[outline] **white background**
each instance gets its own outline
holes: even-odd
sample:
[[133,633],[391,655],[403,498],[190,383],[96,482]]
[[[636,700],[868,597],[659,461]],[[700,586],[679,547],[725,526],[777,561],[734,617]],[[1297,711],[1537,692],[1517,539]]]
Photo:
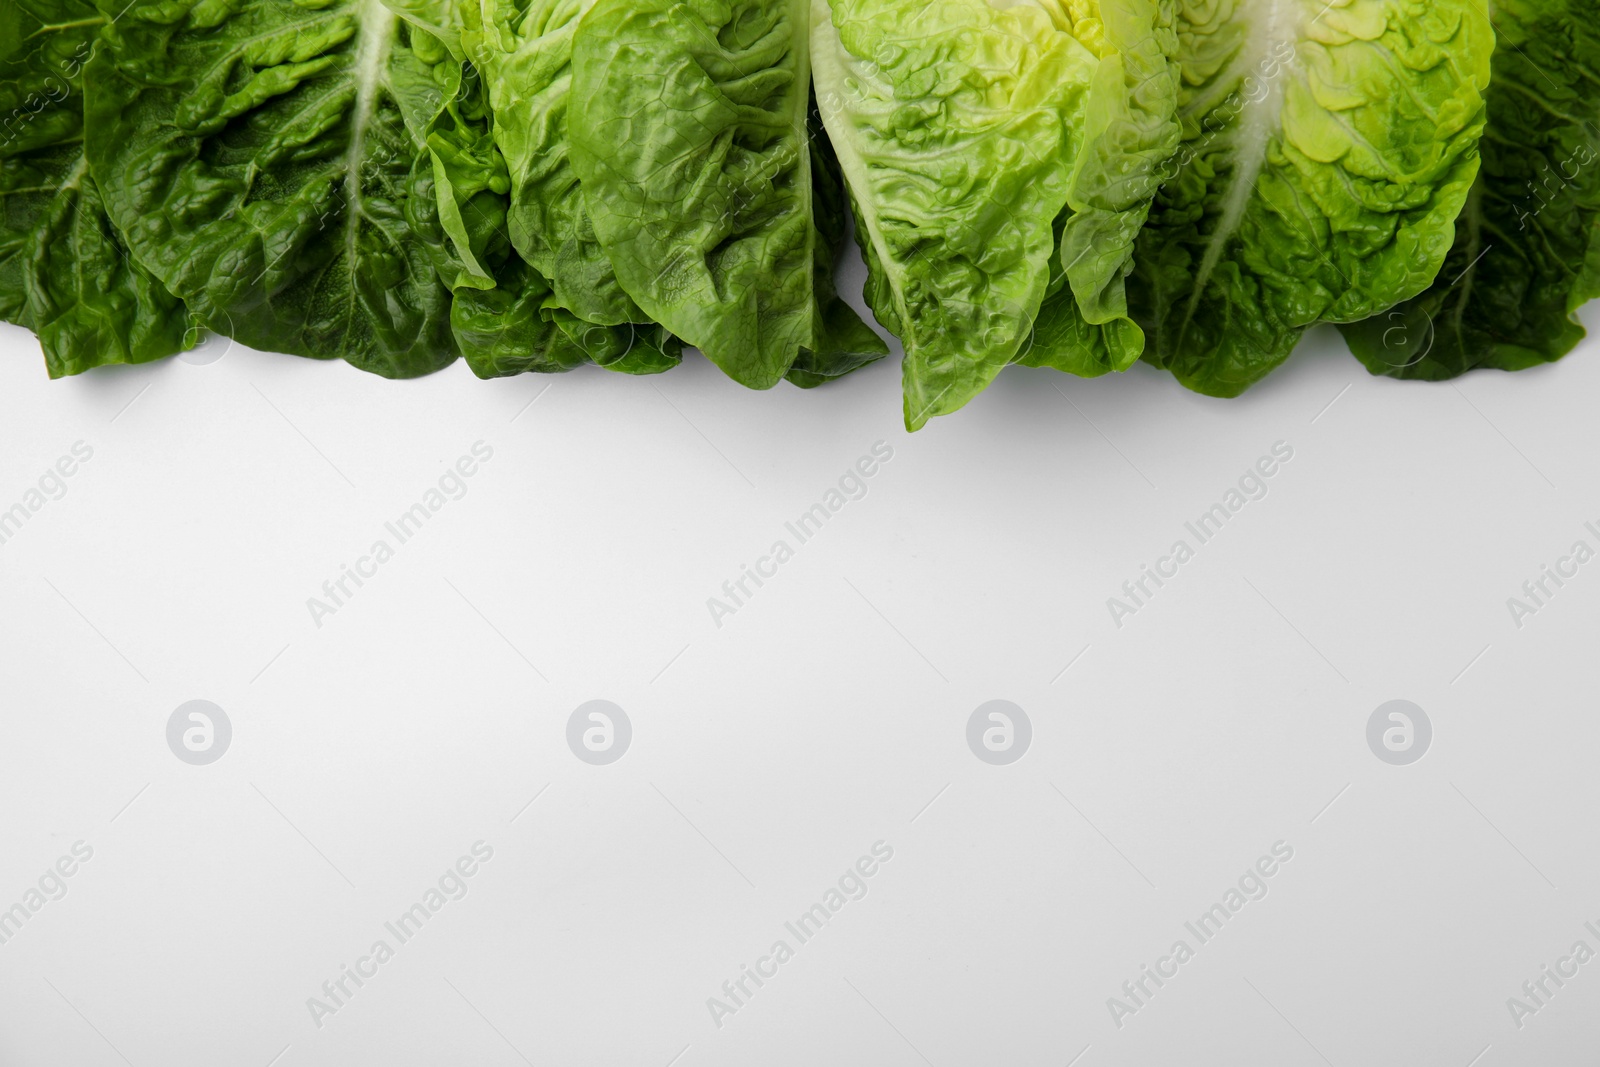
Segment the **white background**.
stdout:
[[[1245,399],[1206,400],[1147,367],[1092,382],[1016,367],[963,411],[906,436],[892,360],[817,391],[744,392],[697,357],[653,380],[587,371],[480,383],[461,365],[414,383],[236,347],[210,366],[175,361],[49,382],[30,334],[0,330],[0,510],[81,440],[94,455],[0,552],[0,909],[14,904],[80,839],[94,854],[0,951],[0,1065],[616,1065],[1477,1065],[1590,1063],[1600,1043],[1600,961],[1589,963],[1518,1029],[1505,1002],[1600,922],[1594,677],[1600,561],[1589,564],[1519,630],[1505,602],[1600,520],[1600,363],[1590,345],[1553,367],[1428,385],[1371,379],[1326,328]],[[1294,455],[1224,530],[1119,629],[1105,603],[1280,440]],[[1119,1029],[1106,1002],[1159,957],[1278,840],[1295,850],[1268,886]],[[706,1002],[757,958],[877,840],[894,858],[719,1029]],[[306,1005],[480,839],[494,858],[320,1028]],[[306,605],[479,440],[494,457],[320,629]],[[761,554],[879,440],[894,458],[719,629],[705,602]],[[564,741],[572,709],[596,697],[619,703],[634,724],[632,748],[610,767],[580,763]],[[966,748],[968,715],[996,697],[1026,709],[1035,737],[1019,763],[990,767]],[[168,716],[190,699],[213,700],[232,720],[232,747],[209,767],[181,763],[165,741]],[[1367,748],[1367,717],[1394,697],[1426,709],[1435,738],[1420,763],[1390,767]]]

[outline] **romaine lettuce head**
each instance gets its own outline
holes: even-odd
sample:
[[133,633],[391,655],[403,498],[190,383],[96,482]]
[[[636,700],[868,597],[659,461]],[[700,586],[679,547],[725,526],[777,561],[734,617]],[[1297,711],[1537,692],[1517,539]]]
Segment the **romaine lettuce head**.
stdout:
[[571,95],[573,43],[580,17],[592,6],[592,0],[536,0],[519,4],[511,0],[480,0],[481,27],[466,36],[468,51],[486,73],[495,120],[495,137],[507,161],[513,183],[509,221],[512,242],[526,260],[552,281],[555,304],[590,322],[615,324],[646,321],[646,316],[624,290],[596,234],[578,175],[569,156],[568,121]]
[[1114,327],[1107,332],[1115,370],[1127,369],[1144,348],[1142,334],[1128,316],[1124,280],[1132,268],[1134,244],[1160,185],[1172,175],[1182,130],[1177,114],[1181,68],[1178,63],[1177,0],[1093,0],[1087,15],[1074,23],[1073,32],[1099,56],[1085,116],[1084,145],[1076,160],[1061,244],[1061,262],[1085,322]]
[[1002,7],[983,0],[945,0],[937,5],[901,0],[813,0],[813,63],[819,106],[856,208],[857,234],[870,270],[866,296],[880,322],[900,336],[906,353],[903,369],[905,423],[911,430],[964,405],[1018,355],[1049,286],[1058,237],[1054,222],[1066,206],[1097,59],[1070,31],[1066,10],[1051,5]]
[[1422,295],[1372,319],[1340,327],[1352,350],[1372,373],[1411,379],[1447,379],[1478,367],[1515,370],[1561,358],[1585,335],[1572,313],[1600,292],[1600,8],[1583,0],[1501,0],[1491,11],[1497,38],[1487,99],[1488,121],[1477,182],[1456,225],[1454,246],[1434,284]]
[[407,223],[428,252],[443,283],[450,289],[489,289],[497,284],[491,264],[503,245],[505,202],[509,185],[505,166],[487,133],[489,121],[486,94],[476,69],[455,57],[440,39],[413,25],[407,35],[415,62],[398,66],[391,74],[392,88],[408,128],[414,132],[422,147],[415,155],[404,202]]
[[1363,319],[1422,292],[1433,281],[1451,244],[1455,222],[1476,174],[1493,35],[1479,0],[1182,0],[1179,9],[1183,134],[1176,175],[1163,186],[1136,246],[1129,308],[1147,335],[1146,360],[1168,368],[1191,389],[1217,396],[1235,396],[1287,358],[1304,329],[1319,321],[1346,322]]
[[1084,377],[1128,369],[1143,354],[1144,334],[1128,313],[1124,281],[1132,269],[1134,243],[1161,183],[1171,176],[1182,129],[1177,116],[1179,78],[1176,0],[1073,0],[1086,6],[1067,28],[1099,57],[1084,118],[1084,144],[1076,158],[1067,206],[1055,224],[1060,232],[1060,274],[1052,279],[1046,297],[1017,361],[1029,366],[1049,366]]
[[581,319],[558,305],[550,280],[520,256],[508,236],[507,215],[511,208],[511,181],[506,163],[493,135],[490,101],[484,81],[475,65],[449,54],[443,40],[414,25],[410,33],[413,52],[429,58],[430,69],[447,93],[441,104],[421,92],[396,92],[408,114],[414,111],[427,148],[413,164],[406,219],[432,256],[437,270],[454,292],[450,315],[455,340],[474,374],[487,378],[530,372],[560,372],[588,363],[628,373],[657,373],[679,363],[682,345],[651,324],[600,324]]
[[592,226],[623,288],[647,315],[702,352],[732,378],[751,388],[770,388],[799,364],[796,382],[814,385],[884,353],[884,345],[833,292],[817,243],[830,244],[830,234],[819,233],[816,180],[807,122],[809,96],[807,11],[803,0],[598,0],[580,20],[573,44],[566,141]]
[[813,344],[800,352],[784,379],[802,388],[812,388],[848,374],[889,354],[887,345],[838,294],[835,285],[835,274],[852,226],[851,209],[837,158],[830,145],[813,95],[810,102],[808,120],[814,236],[813,245]]
[[388,8],[445,45],[453,56],[465,59],[467,52],[461,37],[477,25],[476,16],[477,0],[383,0]]
[[9,0],[0,6],[0,319],[29,327],[38,335],[52,379],[105,364],[146,362],[174,354],[198,338],[183,307],[150,273],[133,262],[103,207],[100,192],[88,170],[83,148],[82,79],[103,19],[91,0]]
[[101,0],[109,20],[86,74],[86,145],[109,212],[137,258],[208,325],[256,348],[319,358],[341,358],[386,377],[410,377],[439,369],[457,356],[449,324],[450,292],[435,270],[433,253],[407,222],[408,204],[417,157],[424,151],[421,122],[438,111],[454,88],[448,66],[439,67],[437,49],[414,50],[409,28],[376,0]]
[[[492,137],[487,93],[474,66],[454,57],[451,62],[459,72],[454,95],[424,126],[425,151],[414,162],[407,220],[430,251],[439,274],[453,290],[450,319],[455,340],[471,370],[480,377],[496,377],[534,371],[551,373],[568,370],[586,362],[586,354],[543,310],[552,290],[547,279],[525,263],[511,246],[505,229],[510,185],[505,163]],[[414,48],[430,40],[443,42],[415,26],[411,32]]]

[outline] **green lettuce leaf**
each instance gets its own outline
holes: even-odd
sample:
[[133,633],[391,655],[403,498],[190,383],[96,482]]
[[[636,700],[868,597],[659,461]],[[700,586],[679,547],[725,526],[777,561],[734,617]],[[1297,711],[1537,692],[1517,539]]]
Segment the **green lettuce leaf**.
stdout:
[[[489,93],[473,63],[456,60],[460,71],[455,97],[427,126],[428,157],[414,171],[415,205],[437,204],[437,225],[453,252],[436,256],[446,277],[456,277],[451,326],[470,368],[481,378],[530,372],[560,372],[588,363],[624,373],[651,374],[667,370],[681,361],[682,343],[650,323],[604,324],[586,320],[561,307],[549,279],[514,248],[507,219],[513,208],[509,171],[495,135]],[[447,265],[459,260],[480,264],[484,277],[448,272]],[[424,206],[414,224],[423,232],[430,232]],[[437,183],[432,195],[423,187],[430,181]]]
[[[585,362],[632,375],[659,373],[681,362],[682,342],[645,319],[620,288],[587,223],[575,174],[566,161],[564,126],[571,32],[552,35],[565,41],[565,58],[555,65],[560,91],[541,80],[538,92],[526,93],[530,72],[549,75],[551,42],[535,33],[531,39],[518,38],[518,31],[551,14],[536,7],[524,12],[489,1],[458,4],[451,0],[391,0],[390,6],[419,27],[453,54],[462,73],[455,98],[428,124],[426,136],[441,229],[459,258],[482,266],[483,278],[455,275],[452,326],[470,368],[481,377],[568,370]],[[538,225],[561,217],[589,233],[580,269],[573,269],[574,257],[548,253],[561,228]],[[567,175],[565,183],[531,183],[526,172],[533,166]],[[558,125],[556,138],[542,144],[535,133]],[[545,64],[529,64],[530,56],[543,54]],[[529,95],[549,108],[529,107]],[[484,25],[493,26],[492,40],[485,40]],[[550,197],[563,198],[563,205],[551,206]],[[513,169],[507,150],[520,161]],[[497,97],[506,110],[494,111]]]
[[841,377],[888,355],[888,346],[837,293],[834,276],[852,227],[851,210],[838,160],[828,140],[814,97],[810,102],[808,120],[812,182],[813,219],[817,236],[813,243],[814,342],[811,348],[802,349],[784,378],[792,384],[809,389]]
[[529,372],[562,373],[588,362],[585,353],[561,328],[544,314],[543,304],[550,294],[548,282],[512,252],[496,267],[498,286],[487,290],[457,289],[452,310],[452,327],[468,366],[480,378],[502,377]]
[[536,0],[519,4],[509,0],[483,0],[464,9],[469,12],[462,42],[473,62],[484,71],[494,117],[494,137],[506,161],[511,180],[511,202],[508,218],[511,241],[525,260],[552,282],[554,304],[589,322],[604,324],[639,322],[647,318],[624,290],[595,232],[579,178],[569,156],[568,120],[571,95],[573,45],[579,20],[593,0]]
[[728,375],[751,388],[771,388],[817,337],[812,174],[806,124],[808,93],[805,8],[798,0],[601,0],[581,19],[574,40],[567,141],[593,227],[623,287],[648,316],[698,348]]
[[428,252],[441,281],[451,289],[492,289],[497,282],[488,264],[502,232],[508,181],[503,163],[486,133],[488,125],[486,96],[475,68],[455,57],[441,40],[415,26],[408,33],[414,62],[397,65],[390,75],[395,97],[409,130],[425,147],[414,156],[404,206],[407,223]]
[[1182,135],[1177,113],[1180,70],[1178,63],[1177,0],[1106,0],[1095,5],[1103,25],[1091,44],[1100,59],[1091,88],[1085,124],[1085,145],[1078,157],[1068,201],[1073,213],[1066,223],[1061,245],[1063,266],[1086,321],[1093,324],[1115,323],[1142,350],[1142,336],[1128,317],[1123,281],[1132,269],[1134,240],[1143,226],[1157,191],[1175,169],[1174,156]]
[[461,59],[467,55],[462,39],[469,17],[475,20],[478,0],[383,0],[388,8],[442,43],[453,56]]
[[511,246],[505,229],[510,187],[505,163],[493,141],[487,92],[475,67],[451,53],[443,41],[415,25],[409,32],[414,52],[428,59],[443,92],[428,113],[429,96],[422,92],[400,93],[411,126],[420,126],[426,149],[414,160],[406,206],[408,225],[429,253],[439,275],[453,291],[449,320],[455,340],[471,371],[485,378],[523,373],[565,371],[586,362],[585,354],[543,311],[551,287],[544,277],[521,261]]
[[1067,207],[1059,221],[1062,277],[1055,279],[1034,323],[1034,332],[1017,361],[1032,366],[1050,366],[1086,377],[1127,369],[1143,354],[1144,334],[1128,314],[1125,280],[1133,268],[1133,247],[1161,184],[1173,174],[1181,130],[1177,114],[1179,78],[1176,0],[1091,0],[1068,28],[1098,56],[1084,120],[1084,144],[1077,156]]
[[[319,358],[340,358],[386,377],[410,377],[434,371],[457,356],[449,320],[450,292],[435,270],[432,254],[406,221],[416,159],[424,149],[415,120],[439,110],[448,89],[432,78],[430,58],[413,52],[408,26],[375,0],[103,0],[103,10],[114,15],[86,72],[86,144],[108,210],[137,259],[211,327],[256,348]],[[411,98],[416,92],[437,97],[436,104]]]
[[[489,71],[495,134],[512,174],[512,202],[508,217],[512,241],[524,258],[552,280],[554,305],[589,323],[622,323],[633,343],[633,359],[663,351],[658,338],[670,336],[653,326],[619,281],[609,249],[601,243],[590,210],[590,199],[570,151],[574,48],[580,21],[593,5],[593,0],[539,0],[527,5],[504,0],[480,0],[476,24],[470,12],[463,17],[463,47]],[[806,387],[838,377],[887,353],[887,347],[832,290],[832,274],[847,223],[823,142],[823,152],[811,151],[812,205],[817,231],[813,240],[811,337],[795,356],[785,378]],[[658,117],[674,124],[684,121],[667,108]],[[678,358],[674,351],[668,364],[645,363],[649,369],[664,369]],[[705,135],[691,126],[684,130],[690,140]],[[664,46],[653,59],[659,63],[669,52]]]
[[1066,207],[1097,59],[1071,32],[1067,12],[1051,5],[992,6],[987,0],[948,0],[935,6],[904,0],[813,0],[813,65],[821,112],[851,193],[869,274],[866,298],[880,321],[902,339],[906,355],[903,367],[905,423],[911,430],[968,402],[1020,353],[1050,284],[1059,231],[1053,223]]
[[1146,359],[1171,370],[1185,386],[1214,396],[1235,396],[1287,358],[1304,329],[1319,321],[1346,322],[1365,318],[1418,294],[1432,283],[1450,246],[1454,225],[1476,174],[1493,35],[1478,0],[1287,0],[1251,5],[1182,0],[1179,10],[1182,137],[1177,174],[1164,184],[1137,242],[1129,308],[1147,335]]
[[1422,295],[1372,319],[1340,327],[1352,349],[1372,373],[1407,379],[1447,379],[1479,367],[1514,370],[1562,358],[1585,334],[1572,313],[1600,292],[1600,7],[1583,0],[1500,0],[1491,11],[1497,37],[1487,98],[1488,124],[1481,146],[1482,166],[1466,206],[1456,224],[1455,243],[1435,283]]
[[9,0],[0,7],[0,318],[33,329],[39,337],[51,378],[78,373],[98,365],[148,362],[174,354],[196,339],[182,304],[151,275],[134,263],[107,216],[83,151],[82,77],[103,20],[91,1],[81,0]]

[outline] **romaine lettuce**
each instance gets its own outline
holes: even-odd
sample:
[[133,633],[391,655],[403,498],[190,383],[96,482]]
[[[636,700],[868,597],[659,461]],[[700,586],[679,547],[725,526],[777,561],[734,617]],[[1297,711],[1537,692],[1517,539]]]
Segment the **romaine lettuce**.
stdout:
[[820,110],[856,206],[858,236],[869,267],[867,298],[876,314],[904,342],[904,416],[908,429],[963,406],[1019,354],[1050,283],[1057,238],[1054,221],[1066,206],[1097,58],[1064,27],[1064,12],[1030,4],[1002,8],[985,0],[947,0],[934,6],[903,0],[813,0],[813,59]]
[[[487,373],[471,349],[487,339],[480,329],[499,321],[542,352],[552,323],[599,365],[634,373],[653,373],[677,364],[684,343],[648,317],[619,282],[610,251],[600,241],[590,214],[591,196],[573,163],[569,136],[575,39],[593,0],[465,0],[391,0],[395,9],[418,24],[434,29],[481,73],[492,120],[488,125],[510,192],[501,220],[522,263],[513,276],[527,280],[540,293],[458,293],[457,332],[476,371]],[[812,153],[814,216],[822,239],[813,241],[812,289],[818,305],[808,323],[814,344],[797,352],[786,376],[798,384],[813,386],[887,353],[886,347],[832,291],[831,277],[845,223],[837,195],[818,184],[838,178],[819,171],[826,151]],[[544,364],[503,353],[491,361],[499,374]],[[654,58],[663,65],[695,61],[692,55],[671,56],[665,43]],[[669,111],[658,116],[666,130],[678,118]],[[482,158],[487,152],[452,153],[454,159]],[[441,197],[445,217],[453,218],[447,197]],[[471,320],[470,343],[459,324]],[[472,305],[481,304],[494,313],[478,315]],[[717,335],[701,330],[715,350]],[[637,83],[620,87],[635,92]]]
[[0,319],[30,327],[39,337],[50,377],[72,374],[103,364],[147,362],[174,354],[198,338],[183,307],[151,274],[134,263],[104,211],[99,189],[89,171],[83,148],[82,77],[103,19],[90,0],[9,0],[0,6]]
[[1077,155],[1066,209],[1058,220],[1061,264],[1017,361],[1030,366],[1049,366],[1085,377],[1124,370],[1138,360],[1144,349],[1143,331],[1129,318],[1124,281],[1133,268],[1133,245],[1161,184],[1172,175],[1181,129],[1177,115],[1179,76],[1176,0],[1087,0],[1088,5],[1068,27],[1098,58],[1084,119],[1084,145]]
[[[623,292],[589,224],[577,178],[567,160],[565,122],[573,24],[587,3],[516,5],[498,0],[397,0],[394,9],[422,25],[438,27],[469,77],[462,93],[471,100],[441,116],[428,140],[441,175],[454,171],[479,188],[492,173],[493,204],[486,190],[474,226],[480,242],[495,245],[502,288],[492,293],[457,293],[453,322],[472,370],[484,377],[534,370],[569,369],[575,359],[631,374],[659,373],[681,361],[682,343],[651,322]],[[446,177],[441,180],[441,212],[452,233],[461,228],[444,193]]]
[[809,81],[807,13],[803,0],[600,0],[583,16],[574,39],[567,139],[593,228],[623,287],[649,316],[700,350],[732,378],[752,388],[769,388],[800,364],[794,380],[809,386],[882,355],[887,349],[831,289],[832,239],[839,228],[822,198],[822,223],[835,233],[819,233],[817,177],[808,127]]
[[[445,85],[456,90],[424,125],[425,152],[414,163],[407,221],[432,254],[436,267],[453,292],[450,325],[463,356],[475,374],[487,378],[533,371],[560,372],[585,363],[585,353],[543,310],[551,292],[548,280],[521,260],[505,236],[510,184],[505,164],[491,136],[488,97],[475,68],[452,55],[437,66],[457,72]],[[442,53],[447,51],[441,40],[414,26],[411,32],[414,49],[433,41]]]
[[1118,370],[1130,365],[1143,348],[1142,335],[1128,317],[1123,281],[1132,268],[1134,242],[1161,184],[1171,176],[1182,130],[1177,116],[1179,86],[1177,0],[1104,0],[1094,5],[1101,31],[1089,42],[1100,59],[1092,84],[1085,124],[1085,145],[1074,169],[1069,204],[1073,213],[1065,223],[1061,253],[1063,266],[1085,320],[1093,324],[1115,324],[1121,342],[1113,346]]
[[1561,358],[1585,335],[1572,313],[1600,292],[1600,8],[1581,0],[1499,0],[1491,12],[1497,36],[1488,95],[1488,126],[1481,147],[1483,164],[1469,200],[1456,224],[1454,246],[1434,285],[1418,297],[1382,315],[1341,328],[1351,348],[1372,373],[1411,379],[1447,379],[1477,367],[1515,370]]
[[[86,72],[86,145],[110,214],[138,260],[210,326],[254,347],[319,358],[339,357],[386,377],[409,377],[434,371],[457,357],[449,323],[450,293],[436,272],[432,257],[405,219],[421,134],[406,120],[439,110],[448,87],[430,80],[431,57],[413,51],[407,27],[376,0],[327,0],[313,4],[272,0],[101,0],[110,20]],[[432,105],[401,98],[413,90],[434,95]]]
[[1478,0],[1182,0],[1179,11],[1183,136],[1176,175],[1164,184],[1137,243],[1130,306],[1147,335],[1146,359],[1170,369],[1187,387],[1216,396],[1235,396],[1287,358],[1304,329],[1319,321],[1344,322],[1362,319],[1418,294],[1433,281],[1450,246],[1454,221],[1476,176],[1493,34]]
[[422,93],[398,93],[411,125],[420,127],[426,148],[414,164],[407,218],[413,230],[434,256],[435,266],[453,290],[451,324],[458,346],[473,372],[483,378],[530,372],[561,372],[589,362],[627,373],[658,373],[681,360],[681,344],[652,324],[605,325],[582,320],[557,304],[550,280],[521,256],[508,238],[507,217],[512,204],[509,170],[493,134],[490,99],[477,68],[449,51],[444,41],[415,25],[409,33],[414,53],[426,58],[445,96],[432,100]]
[[0,5],[0,315],[38,332],[52,376],[171,354],[206,326],[256,347],[350,362],[393,378],[428,373],[462,354],[481,377],[594,365],[638,375],[675,367],[689,343],[746,386],[819,385],[883,356],[888,348],[834,288],[838,255],[853,226],[867,266],[866,302],[905,345],[903,414],[910,429],[963,405],[1012,361],[1096,376],[1145,358],[1200,392],[1234,396],[1280,363],[1312,323],[1336,322],[1372,372],[1405,378],[1446,378],[1478,366],[1515,369],[1560,358],[1584,335],[1572,313],[1600,289],[1600,20],[1584,0],[1504,0],[1491,15],[1471,0],[794,0],[10,0]]
[[475,0],[475,5],[465,5],[463,44],[471,61],[484,73],[494,119],[494,138],[506,160],[511,182],[511,200],[507,220],[513,245],[528,263],[552,282],[553,304],[588,322],[612,325],[645,321],[647,317],[623,289],[590,220],[580,180],[569,158],[568,124],[573,44],[579,19],[593,0],[536,0],[519,4],[509,0]]
[[813,219],[816,234],[813,242],[814,344],[801,350],[785,379],[803,388],[811,388],[843,376],[889,354],[887,345],[838,294],[834,282],[838,261],[848,240],[852,219],[839,164],[826,135],[814,96],[810,102],[808,123]]

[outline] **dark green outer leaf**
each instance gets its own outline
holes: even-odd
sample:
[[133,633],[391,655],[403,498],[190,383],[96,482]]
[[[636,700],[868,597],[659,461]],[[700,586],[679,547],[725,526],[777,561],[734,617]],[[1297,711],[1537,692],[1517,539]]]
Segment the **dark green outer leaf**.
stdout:
[[1562,358],[1585,334],[1572,312],[1600,292],[1600,5],[1590,0],[1511,0],[1497,4],[1492,15],[1498,37],[1487,98],[1489,121],[1481,146],[1482,166],[1468,204],[1457,222],[1455,243],[1434,285],[1421,296],[1372,319],[1340,327],[1352,349],[1372,373],[1407,379],[1445,380],[1479,367],[1514,370]]
[[450,288],[492,289],[496,280],[484,262],[494,246],[503,245],[504,203],[508,186],[504,164],[486,134],[489,120],[484,92],[475,69],[453,56],[437,38],[413,25],[408,34],[414,61],[393,69],[394,92],[408,128],[426,146],[414,159],[404,206],[408,225],[425,246],[443,283]]
[[494,136],[506,160],[511,179],[510,236],[519,253],[552,282],[554,304],[591,323],[623,324],[646,317],[623,289],[594,229],[580,178],[570,159],[568,127],[571,104],[573,46],[580,18],[592,4],[587,0],[475,0],[466,13],[478,15],[479,23],[470,19],[461,39],[469,57],[484,70],[495,117]]
[[[658,373],[681,361],[681,346],[654,325],[595,325],[554,306],[550,280],[520,257],[507,236],[511,185],[504,158],[495,140],[487,90],[475,66],[450,55],[442,42],[415,26],[410,35],[413,53],[433,64],[431,81],[445,90],[445,96],[429,98],[424,83],[398,93],[412,126],[421,130],[427,149],[414,163],[406,219],[455,293],[450,314],[454,337],[474,374],[487,378],[530,372],[561,372],[589,362],[624,373]],[[419,64],[404,69],[416,73]]]
[[508,376],[528,372],[558,373],[586,363],[584,351],[542,313],[542,304],[549,295],[548,282],[513,253],[497,270],[499,286],[488,290],[458,289],[452,311],[452,325],[470,369],[481,378]]
[[0,318],[30,327],[38,334],[51,378],[74,374],[103,364],[147,362],[173,354],[193,340],[182,304],[132,261],[104,211],[98,189],[87,171],[82,142],[82,72],[102,20],[92,3],[81,0],[9,0],[0,7]]
[[[585,353],[541,310],[551,294],[547,279],[518,258],[507,237],[506,216],[510,190],[504,162],[493,141],[487,95],[475,68],[453,57],[438,64],[453,64],[457,76],[446,81],[454,90],[422,128],[427,149],[413,164],[406,216],[413,233],[423,242],[440,274],[454,291],[450,314],[453,335],[471,370],[483,379],[532,372],[561,372],[585,363]],[[428,53],[431,36],[415,26],[410,33],[415,51]]]
[[90,160],[111,214],[137,257],[210,326],[254,347],[318,358],[340,357],[385,377],[408,377],[435,371],[457,355],[449,324],[450,298],[425,248],[406,223],[405,201],[421,144],[396,96],[396,85],[416,88],[420,80],[395,74],[416,61],[403,23],[375,0],[335,0],[315,6],[279,0],[132,0],[104,0],[121,13],[87,71],[86,117]]

